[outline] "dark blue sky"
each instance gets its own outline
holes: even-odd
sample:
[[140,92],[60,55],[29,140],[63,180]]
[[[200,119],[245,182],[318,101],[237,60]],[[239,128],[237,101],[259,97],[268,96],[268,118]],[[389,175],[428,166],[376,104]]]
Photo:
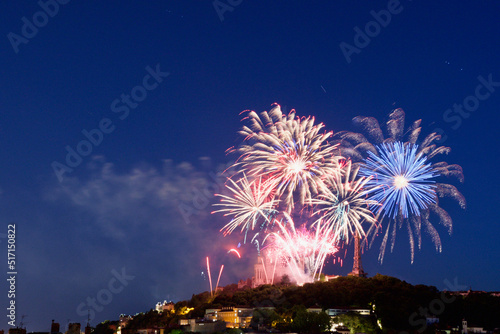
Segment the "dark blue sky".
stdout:
[[[7,225],[16,222],[17,260],[16,302],[18,321],[23,313],[28,331],[47,331],[53,318],[64,327],[68,321],[86,323],[87,297],[100,299],[92,324],[149,309],[162,299],[182,300],[209,288],[202,276],[205,256],[210,255],[215,272],[225,263],[222,285],[250,276],[256,250],[243,246],[243,261],[225,253],[237,241],[223,238],[217,231],[226,221],[220,216],[210,216],[212,197],[203,195],[214,171],[234,158],[224,154],[227,148],[238,143],[239,113],[245,109],[269,110],[274,101],[304,116],[313,115],[331,131],[352,130],[351,119],[358,115],[374,116],[382,123],[393,107],[404,108],[408,122],[421,118],[424,135],[440,127],[447,137],[444,144],[453,150],[444,160],[464,166],[465,184],[457,186],[467,199],[469,207],[464,212],[452,200],[442,202],[455,221],[452,237],[438,225],[444,251],[436,253],[428,235],[411,265],[408,237],[400,232],[393,253],[387,253],[383,264],[377,263],[378,242],[362,256],[367,273],[393,275],[414,284],[430,284],[444,290],[447,279],[477,290],[500,290],[497,206],[500,200],[497,167],[500,94],[498,1],[435,2],[431,1],[334,1],[320,3],[276,1],[270,3],[233,0],[229,10],[219,15],[211,1],[72,1],[47,8],[53,16],[38,13],[43,9],[36,1],[1,2],[0,95],[1,191],[0,202],[2,269],[6,273]],[[63,174],[61,183],[53,171],[54,162],[66,165],[67,146],[76,151],[78,143],[85,139],[82,130],[91,131],[100,126],[107,132],[92,145],[92,152]],[[356,47],[355,34],[369,26],[369,40],[357,40],[358,49],[346,58],[340,45]],[[385,28],[375,23],[372,13],[389,8],[393,11]],[[327,274],[346,274],[352,265],[349,254],[342,268],[328,265]],[[0,307],[8,307],[7,287],[2,284]],[[472,112],[455,113],[452,106],[465,103]],[[114,278],[122,269],[130,278],[120,283]],[[141,102],[125,101],[131,93]],[[161,71],[156,82],[149,72]],[[4,315],[2,329],[9,329]],[[481,80],[492,81],[488,89]]]

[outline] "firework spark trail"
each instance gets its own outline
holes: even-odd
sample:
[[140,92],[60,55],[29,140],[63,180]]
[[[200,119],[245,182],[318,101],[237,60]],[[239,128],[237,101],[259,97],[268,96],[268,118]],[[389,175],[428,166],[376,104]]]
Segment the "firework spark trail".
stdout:
[[[279,232],[272,232],[267,235],[265,241],[268,240],[271,244],[271,249],[281,257],[281,259],[287,262],[292,275],[299,285],[311,280],[314,280],[316,276],[321,274],[322,269],[327,256],[334,254],[338,249],[334,246],[338,237],[334,235],[324,226],[315,226],[314,231],[309,231],[304,228],[302,228],[297,231],[290,216],[285,213],[285,217],[289,224],[284,224],[276,219],[276,224],[279,228]],[[309,277],[304,277],[304,267]]]
[[[400,108],[392,111],[388,116],[385,134],[376,118],[360,116],[353,118],[353,125],[361,130],[361,134],[345,131],[337,132],[331,139],[340,145],[337,153],[349,158],[356,164],[364,164],[366,159],[372,156],[380,157],[377,145],[397,143],[411,148],[418,142],[420,143],[416,153],[416,159],[425,159],[429,161],[441,154],[447,154],[452,150],[448,147],[439,146],[440,135],[436,133],[430,133],[424,138],[420,140],[422,119],[416,120],[405,129],[405,112]],[[417,247],[421,249],[421,240],[422,226],[429,233],[437,250],[441,251],[441,241],[437,231],[428,219],[431,212],[447,230],[451,235],[452,225],[452,220],[449,214],[439,206],[438,198],[449,197],[456,201],[462,209],[466,209],[466,200],[456,187],[447,183],[434,183],[434,190],[437,196],[434,196],[435,203],[427,203],[426,209],[420,209],[420,215],[411,211],[416,208],[411,206],[406,219],[398,209],[394,208],[392,214],[384,212],[386,225],[379,254],[379,262],[383,261],[387,244],[390,239],[391,251],[394,247],[397,227],[401,228],[404,223],[410,240],[411,258],[412,264],[414,257],[414,238],[417,238]],[[450,165],[443,161],[430,163],[433,172],[439,177],[439,181],[445,178],[454,178],[463,184],[464,178],[462,167],[455,164]],[[370,248],[378,234],[378,228],[370,228],[367,234],[372,234]],[[398,185],[404,187],[407,181],[400,177],[397,181]]]
[[379,204],[375,200],[366,199],[363,190],[366,184],[370,181],[370,177],[357,177],[358,172],[357,168],[352,169],[352,164],[348,160],[341,170],[340,176],[331,175],[326,178],[320,195],[316,198],[311,200],[310,204],[316,206],[316,210],[312,214],[320,216],[313,224],[326,224],[326,228],[335,235],[349,243],[349,235],[353,235],[357,233],[365,238],[366,234],[362,224],[365,223],[372,225],[376,225],[377,219],[370,209],[370,206],[375,207]]
[[[273,251],[281,256],[298,282],[307,281],[302,277],[306,273],[313,279],[322,272],[327,256],[334,253],[339,242],[349,243],[349,236],[358,235],[366,239],[369,234],[377,235],[383,219],[388,220],[381,247],[379,260],[382,262],[387,242],[390,235],[393,249],[397,229],[405,225],[409,236],[412,262],[416,245],[420,249],[422,227],[430,233],[437,250],[441,249],[440,239],[435,228],[429,222],[429,213],[439,217],[441,223],[451,232],[452,224],[451,217],[439,206],[438,197],[452,197],[464,208],[466,201],[454,186],[441,183],[431,184],[437,176],[455,177],[463,182],[463,174],[460,166],[440,162],[431,164],[426,162],[436,155],[450,152],[449,148],[435,146],[434,141],[439,140],[439,135],[432,133],[416,146],[420,131],[420,119],[414,123],[404,132],[404,112],[398,108],[390,114],[387,124],[387,139],[374,118],[358,117],[352,120],[367,131],[367,137],[361,134],[342,131],[334,135],[323,130],[323,123],[315,124],[314,117],[297,117],[294,110],[287,115],[282,114],[280,107],[276,106],[271,111],[258,114],[250,110],[244,120],[250,123],[239,132],[244,138],[242,145],[228,150],[240,155],[233,167],[240,167],[240,173],[233,175],[225,184],[231,195],[220,195],[222,209],[216,210],[233,219],[220,230],[226,235],[238,229],[245,235],[245,242],[249,231],[255,231],[251,242],[256,244],[258,255],[267,239],[271,245],[262,249],[268,254]],[[305,209],[317,218],[314,223],[307,222],[298,230],[289,216]],[[283,214],[286,220],[277,220]],[[340,257],[336,263],[344,264]],[[330,137],[335,142],[328,142]]]
[[224,265],[221,265],[221,266],[218,278],[217,280],[215,292],[217,293],[217,290],[219,283],[222,272],[224,268]]
[[263,258],[260,258],[262,263],[265,276],[266,280],[266,284],[268,284],[269,280],[268,279],[266,268]]
[[209,278],[210,286],[210,293],[212,297],[213,294],[212,284],[211,275],[209,261],[209,257],[206,257],[207,266],[207,270]]
[[233,248],[229,250],[228,253],[233,252],[241,259],[241,255],[240,254],[236,249]]
[[426,157],[417,157],[418,145],[405,145],[399,141],[394,143],[384,143],[377,147],[380,157],[368,151],[369,156],[360,172],[362,176],[370,177],[367,184],[367,189],[365,193],[369,195],[372,200],[382,204],[379,210],[383,216],[388,214],[393,220],[400,211],[404,218],[408,218],[410,211],[412,215],[420,215],[420,210],[425,209],[432,203],[436,203],[436,197],[435,186],[430,185],[437,174],[432,168],[430,164],[425,164]]
[[319,133],[324,126],[322,123],[314,125],[315,117],[300,118],[295,116],[295,111],[290,112],[288,116],[283,115],[279,105],[268,112],[263,112],[259,115],[252,111],[246,117],[250,123],[250,127],[244,126],[240,133],[244,136],[245,140],[242,146],[234,151],[241,154],[240,159],[235,165],[241,166],[244,171],[254,177],[268,176],[278,182],[275,194],[283,200],[286,212],[291,212],[295,205],[294,200],[294,195],[298,196],[301,205],[318,193],[318,189],[321,184],[321,177],[325,175],[335,173],[337,160],[333,153],[336,147],[328,144],[327,139],[331,136],[332,132]]
[[[298,284],[303,284],[303,270],[300,269],[298,261],[300,261],[300,256],[296,248],[292,246],[292,242],[287,243],[287,241],[292,241],[293,239],[292,235],[286,230],[280,222],[277,223],[281,230],[283,236],[275,232],[271,233],[265,236],[264,242],[266,242],[267,238],[271,237],[270,239],[272,243],[272,250],[281,256],[282,260],[287,262],[292,275],[294,277]],[[293,225],[290,225],[290,227],[295,234],[295,229]]]
[[322,272],[324,265],[327,256],[335,254],[338,250],[337,244],[338,244],[339,235],[338,231],[332,232],[328,226],[321,227],[320,225],[315,226],[316,230],[316,237],[314,242],[320,241],[319,244],[321,246],[321,250],[318,259],[315,264],[315,270],[313,276],[314,279],[317,276],[319,280],[319,278]]
[[[387,215],[390,219],[381,246],[379,257],[379,261],[382,262],[388,240],[388,234],[392,224],[391,245],[391,253],[394,248],[397,224],[401,228],[405,220],[410,244],[411,263],[413,263],[415,250],[414,231],[418,240],[418,247],[421,247],[421,213],[427,210],[437,202],[436,186],[432,184],[438,175],[437,171],[430,164],[426,164],[426,157],[418,154],[419,149],[417,145],[396,142],[392,143],[384,143],[377,147],[380,156],[368,151],[368,157],[361,169],[360,174],[373,177],[367,184],[365,193],[372,199],[380,203],[379,214],[382,218]],[[424,223],[439,251],[441,246],[439,235],[433,226],[428,221]]]
[[254,243],[256,247],[257,253],[260,254],[260,244],[258,239],[257,238],[259,235],[259,233],[256,233],[253,238],[252,237],[251,243]]
[[272,286],[274,283],[274,279],[276,271],[277,259],[277,254],[275,257],[273,271],[271,283]]
[[[340,234],[333,228],[334,222],[332,217],[327,225],[319,222],[310,231],[305,227],[297,231],[289,215],[298,202],[304,208],[311,205],[310,200],[325,188],[324,179],[339,177],[341,173],[340,165],[341,157],[333,154],[337,146],[328,143],[328,138],[332,136],[332,132],[322,131],[324,124],[315,124],[315,117],[297,117],[294,110],[287,115],[282,114],[280,106],[276,105],[271,111],[258,114],[250,110],[244,120],[250,124],[243,127],[240,133],[244,138],[243,144],[238,148],[232,148],[228,151],[241,154],[233,166],[241,168],[241,174],[233,175],[236,179],[229,178],[226,187],[232,195],[215,195],[221,197],[221,209],[213,212],[220,212],[233,219],[220,230],[226,235],[239,228],[244,235],[245,243],[248,232],[260,228],[253,236],[251,242],[255,244],[260,256],[260,247],[271,234],[276,245],[280,244],[282,256],[288,258],[287,262],[298,282],[304,282],[304,266],[312,278],[321,273],[326,257],[336,251],[335,245]],[[277,215],[286,215],[285,222],[278,222]],[[277,257],[274,264],[272,281],[273,283],[277,262]],[[268,270],[264,267],[267,283],[269,283]]]
[[271,192],[275,189],[276,183],[274,180],[263,181],[262,177],[250,182],[247,177],[243,172],[243,177],[236,182],[229,178],[230,185],[226,184],[226,188],[232,192],[232,196],[217,194],[221,199],[221,203],[215,204],[215,206],[223,206],[223,209],[213,211],[212,213],[222,212],[226,216],[233,216],[233,219],[220,230],[226,235],[231,234],[236,228],[241,226],[241,231],[246,230],[245,235],[245,243],[246,241],[246,234],[249,230],[253,230],[258,225],[259,221],[264,221],[265,224],[270,222],[269,217],[276,213],[275,207],[278,201],[271,198]]

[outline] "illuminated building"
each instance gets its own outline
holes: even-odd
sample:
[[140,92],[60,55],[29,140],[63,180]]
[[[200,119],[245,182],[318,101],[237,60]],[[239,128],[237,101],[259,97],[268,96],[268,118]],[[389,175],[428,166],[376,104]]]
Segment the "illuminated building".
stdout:
[[161,313],[164,311],[170,311],[170,312],[174,310],[174,303],[172,302],[167,302],[166,299],[163,303],[159,302],[157,303],[155,308],[157,312]]
[[206,320],[186,319],[180,319],[178,325],[188,327],[183,330],[185,331],[195,333],[209,333],[224,332],[226,328],[226,323],[222,321],[210,321]]
[[270,259],[266,259],[259,255],[257,259],[257,263],[254,264],[254,277],[252,277],[252,288],[254,288],[264,284],[273,284],[280,283],[284,275],[288,275],[288,270],[285,264],[281,261],[274,262]]
[[220,309],[207,309],[205,312],[205,319],[209,321],[224,321],[227,328],[247,328],[249,325],[253,316],[253,308],[235,307],[224,307]]
[[335,309],[330,309],[326,310],[326,313],[332,318],[332,322],[331,324],[332,326],[330,330],[334,332],[345,333],[349,333],[349,329],[341,322],[336,322],[338,321],[334,320],[336,316],[337,316],[348,313],[356,313],[362,316],[368,316],[372,313],[370,309],[358,308],[333,308]]
[[24,328],[18,327],[14,327],[16,328],[9,328],[8,333],[11,334],[26,334],[26,329]]
[[139,334],[164,334],[164,328],[147,328],[145,329],[140,329],[136,330],[136,333]]

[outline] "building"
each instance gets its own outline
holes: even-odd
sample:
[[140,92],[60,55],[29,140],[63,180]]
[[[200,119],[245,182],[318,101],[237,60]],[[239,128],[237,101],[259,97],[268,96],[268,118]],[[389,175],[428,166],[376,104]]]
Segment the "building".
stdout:
[[246,280],[239,280],[238,283],[238,289],[241,289],[246,287],[251,288],[252,286],[252,280],[253,279],[249,278]]
[[349,334],[351,333],[349,328],[345,326],[336,326],[335,328],[333,325],[331,331],[334,332],[336,332],[340,334]]
[[254,288],[264,284],[272,284],[281,283],[283,276],[288,275],[288,269],[286,265],[280,261],[273,261],[273,259],[266,259],[262,256],[259,255],[257,259],[257,263],[254,264],[254,277],[252,277],[252,288]]
[[325,281],[328,282],[328,281],[336,279],[337,278],[342,276],[338,275],[325,275],[324,278],[325,276]]
[[307,308],[307,312],[317,313],[321,313],[323,310],[322,308],[316,305],[316,306],[311,307]]
[[189,326],[191,322],[193,322],[196,320],[194,319],[179,319],[179,325],[182,326]]
[[217,321],[217,317],[218,311],[222,310],[219,308],[215,308],[217,309],[207,309],[205,310],[205,314],[204,319],[210,321]]
[[165,311],[169,311],[170,312],[174,311],[174,303],[172,302],[167,302],[166,299],[163,303],[159,302],[157,303],[155,308],[157,312],[161,313]]
[[119,318],[119,326],[122,328],[126,327],[129,321],[133,319],[133,317],[129,315],[127,315],[121,314]]
[[487,333],[487,331],[485,331],[483,327],[474,326],[470,326],[467,321],[468,320],[463,319],[462,322],[462,332],[463,334],[474,333]]
[[80,331],[81,327],[80,323],[69,323],[68,326],[68,331],[67,329],[66,334],[80,334]]
[[88,321],[84,331],[84,334],[91,334],[92,332],[92,327],[91,327],[89,322]]
[[51,328],[51,332],[52,334],[59,333],[60,331],[60,325],[59,323],[55,323],[54,319],[53,321],[52,319]]
[[[371,313],[370,309],[356,308],[334,308],[326,310],[326,313],[332,318],[333,318],[339,315],[345,314],[349,312],[354,312],[359,314],[363,316],[369,316]],[[345,327],[343,323],[341,322],[332,321],[332,324],[331,331],[335,332],[336,331],[340,333],[349,333],[349,330]]]
[[333,309],[329,309],[325,312],[331,317],[333,317],[350,312],[354,312],[359,314],[362,315],[370,315],[371,313],[370,309],[356,308],[331,308]]
[[205,320],[214,322],[217,321],[224,321],[227,328],[247,328],[250,324],[251,320],[253,316],[253,308],[235,307],[224,307],[220,309],[207,309],[205,312]]
[[119,334],[124,334],[128,332],[126,329],[126,325],[127,326],[129,321],[133,319],[133,317],[129,315],[127,315],[121,314],[119,318],[119,325],[118,325],[116,333]]
[[180,319],[179,324],[185,332],[202,333],[208,333],[223,332],[226,328],[226,323],[223,321],[210,321],[205,319],[201,320],[191,319]]
[[16,328],[9,328],[8,333],[11,334],[26,334],[26,329],[24,328],[18,327],[14,327]]
[[147,328],[143,329],[139,329],[135,332],[138,334],[164,334],[164,328]]

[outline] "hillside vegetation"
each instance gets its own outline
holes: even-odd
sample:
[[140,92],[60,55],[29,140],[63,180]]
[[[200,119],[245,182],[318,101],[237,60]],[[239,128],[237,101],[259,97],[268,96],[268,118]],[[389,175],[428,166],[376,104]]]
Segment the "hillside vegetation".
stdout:
[[[254,311],[253,325],[262,324],[283,331],[292,330],[298,332],[319,332],[310,328],[313,321],[315,328],[323,328],[324,319],[316,318],[306,315],[305,308],[318,307],[324,310],[331,308],[367,308],[372,310],[372,316],[359,320],[355,315],[347,315],[353,319],[344,318],[344,322],[362,322],[365,330],[378,332],[430,330],[425,324],[425,317],[438,317],[440,328],[457,327],[465,317],[470,324],[475,324],[491,329],[500,327],[500,298],[486,293],[469,293],[466,297],[441,291],[432,286],[412,285],[393,277],[377,275],[370,278],[342,277],[326,282],[318,282],[297,286],[288,284],[260,286],[254,289],[248,288],[238,289],[236,284],[227,286],[213,297],[207,292],[195,295],[188,301],[182,301],[175,304],[175,312],[160,314],[153,310],[143,314],[136,315],[126,328],[132,331],[140,328],[157,327],[177,328],[178,320],[182,318],[203,318],[206,308],[216,308],[232,306],[259,308],[274,307],[274,310],[267,309]],[[291,327],[291,322],[301,321],[304,328]]]

